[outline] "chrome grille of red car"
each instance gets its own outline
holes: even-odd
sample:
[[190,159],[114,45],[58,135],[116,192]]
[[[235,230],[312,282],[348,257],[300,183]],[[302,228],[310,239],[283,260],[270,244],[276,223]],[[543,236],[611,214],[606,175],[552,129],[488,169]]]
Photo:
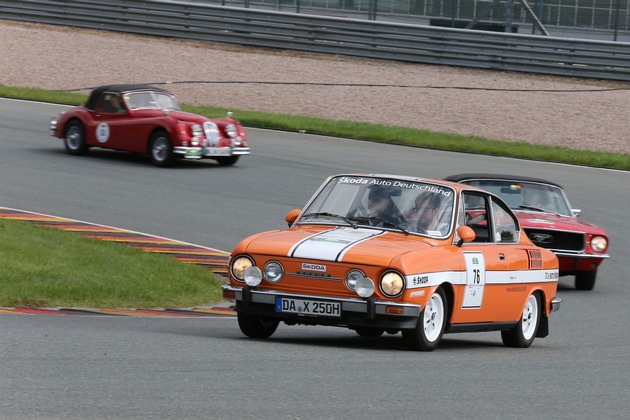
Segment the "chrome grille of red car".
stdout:
[[204,132],[207,140],[208,140],[208,146],[215,147],[219,145],[219,132],[218,127],[215,123],[211,122],[204,122],[203,127]]
[[543,248],[559,251],[574,252],[581,252],[585,250],[585,233],[561,231],[545,229],[525,228],[525,231],[530,239],[534,244]]

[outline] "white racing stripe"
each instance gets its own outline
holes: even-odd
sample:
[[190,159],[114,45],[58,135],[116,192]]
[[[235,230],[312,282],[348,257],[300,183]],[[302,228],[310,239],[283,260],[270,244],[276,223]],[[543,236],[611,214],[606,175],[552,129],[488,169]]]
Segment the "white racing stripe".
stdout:
[[[558,282],[558,270],[554,269],[548,269],[546,270],[528,270],[506,271],[486,271],[485,285],[508,284],[522,284],[541,283]],[[406,284],[406,288],[410,289],[434,286],[438,286],[445,282],[448,282],[455,285],[466,285],[466,271],[445,271],[443,272],[420,273],[405,276]]]
[[385,233],[384,231],[368,229],[357,229],[344,227],[340,227],[313,235],[295,244],[289,251],[288,256],[298,258],[313,259],[331,261],[340,261],[348,250],[354,246],[362,242]]

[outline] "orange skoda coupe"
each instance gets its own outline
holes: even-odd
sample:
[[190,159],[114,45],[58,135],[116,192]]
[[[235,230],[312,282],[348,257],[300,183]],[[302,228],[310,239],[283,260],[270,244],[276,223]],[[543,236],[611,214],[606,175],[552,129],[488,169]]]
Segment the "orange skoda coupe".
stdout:
[[501,199],[489,192],[460,183],[390,175],[343,174],[329,177],[302,210],[294,209],[286,215],[289,228],[256,234],[240,242],[232,252],[229,264],[229,284],[223,286],[223,297],[234,300],[241,332],[251,338],[269,338],[276,330],[281,321],[288,325],[322,325],[347,327],[361,336],[373,337],[401,332],[407,348],[429,352],[438,346],[444,333],[500,330],[505,346],[529,347],[536,337],[548,336],[550,313],[560,308],[560,300],[556,296],[559,268],[557,257],[549,250],[535,246],[520,227],[518,219]]

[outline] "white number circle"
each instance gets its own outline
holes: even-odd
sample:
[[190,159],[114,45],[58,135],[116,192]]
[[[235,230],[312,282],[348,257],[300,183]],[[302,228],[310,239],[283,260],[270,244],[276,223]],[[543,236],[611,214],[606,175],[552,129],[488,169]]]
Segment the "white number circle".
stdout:
[[110,134],[110,129],[107,123],[102,123],[97,126],[96,133],[97,140],[101,143],[105,143],[108,139]]

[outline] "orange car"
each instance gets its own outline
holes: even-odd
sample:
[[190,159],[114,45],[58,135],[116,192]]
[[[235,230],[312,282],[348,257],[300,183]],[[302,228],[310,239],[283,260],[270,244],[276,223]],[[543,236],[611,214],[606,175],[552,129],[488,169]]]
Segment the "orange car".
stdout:
[[499,330],[506,346],[529,347],[536,337],[548,336],[548,316],[561,305],[556,293],[558,277],[558,259],[551,251],[533,245],[521,229],[517,218],[499,197],[477,188],[452,182],[388,175],[347,174],[329,177],[302,210],[292,210],[285,216],[290,228],[256,234],[240,242],[232,252],[229,264],[229,284],[223,286],[223,297],[234,300],[240,330],[251,338],[269,338],[276,330],[280,321],[288,325],[325,325],[347,327],[364,336],[374,337],[401,332],[405,343],[410,349],[428,351],[437,347],[444,333]]

